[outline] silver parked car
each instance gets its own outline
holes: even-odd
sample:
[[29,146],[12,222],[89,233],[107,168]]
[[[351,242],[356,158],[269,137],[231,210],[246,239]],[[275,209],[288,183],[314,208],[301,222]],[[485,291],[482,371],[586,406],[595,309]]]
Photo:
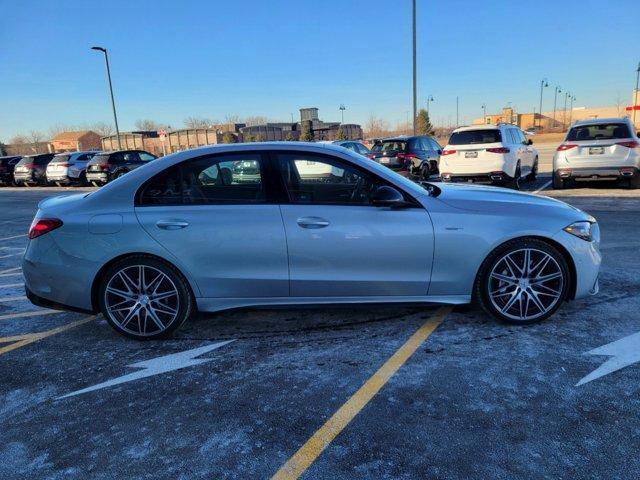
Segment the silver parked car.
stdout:
[[195,310],[212,312],[234,307],[289,305],[394,302],[464,304],[476,299],[487,312],[502,320],[519,323],[539,321],[551,316],[564,301],[597,293],[600,260],[598,223],[589,215],[557,200],[497,188],[468,185],[419,185],[345,148],[327,144],[283,142],[211,146],[173,154],[145,165],[91,193],[51,198],[41,202],[31,227],[23,264],[27,295],[35,305],[101,313],[119,333],[136,338],[152,338],[167,335],[181,325]]
[[625,180],[630,188],[640,188],[640,141],[629,118],[604,118],[578,121],[573,124],[562,144],[558,147],[553,160],[553,186],[557,189],[563,188],[573,181],[606,180]]
[[99,151],[81,151],[77,152],[69,152],[56,154],[46,167],[46,178],[48,183],[52,183],[60,185],[76,184],[77,185],[87,185],[86,168],[89,161]]

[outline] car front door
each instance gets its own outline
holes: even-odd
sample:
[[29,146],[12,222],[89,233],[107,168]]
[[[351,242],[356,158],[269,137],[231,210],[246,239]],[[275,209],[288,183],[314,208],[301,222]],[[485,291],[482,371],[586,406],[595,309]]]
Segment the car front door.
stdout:
[[275,164],[281,173],[289,202],[280,206],[287,236],[291,297],[423,296],[428,292],[433,255],[434,235],[430,216],[424,208],[407,195],[407,200],[415,202],[415,206],[398,209],[372,206],[371,195],[376,188],[386,183],[381,178],[338,157],[300,152],[274,152]]
[[289,295],[289,279],[285,232],[279,206],[272,198],[263,157],[260,153],[236,153],[205,156],[186,161],[159,174],[144,185],[136,198],[136,213],[139,221],[148,234],[180,261],[196,282],[203,296],[212,298],[255,297],[285,297]]

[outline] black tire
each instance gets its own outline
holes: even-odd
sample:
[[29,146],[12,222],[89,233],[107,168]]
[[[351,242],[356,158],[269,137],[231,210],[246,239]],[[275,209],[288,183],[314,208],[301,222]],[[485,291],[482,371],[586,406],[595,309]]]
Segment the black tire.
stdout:
[[114,180],[123,176],[129,172],[125,170],[120,170],[122,171],[117,172],[113,177]]
[[536,180],[537,175],[539,166],[538,167],[539,161],[538,157],[537,156],[534,160],[533,166],[532,167],[532,171],[528,174],[527,179],[527,181],[532,182]]
[[553,177],[553,188],[557,190],[559,190],[565,188],[565,180],[560,177],[556,172],[554,172]]
[[[476,277],[473,293],[474,302],[479,303],[483,310],[491,316],[503,322],[514,324],[528,324],[537,323],[545,320],[554,314],[567,298],[572,279],[571,272],[563,255],[553,246],[541,240],[529,238],[519,238],[507,242],[494,249],[483,262]],[[551,299],[544,299],[550,302],[548,306],[549,310],[543,313],[542,309],[537,309],[539,314],[530,316],[531,318],[513,318],[499,310],[489,295],[493,287],[491,273],[497,267],[507,254],[512,254],[517,258],[525,248],[536,252],[532,254],[531,264],[535,264],[535,259],[543,256],[540,252],[549,255],[555,262],[553,269],[557,266],[562,275],[561,286],[557,287],[559,294],[555,303],[551,304]],[[532,295],[527,292],[524,298],[528,298]],[[510,291],[501,295],[510,295]],[[543,268],[540,273],[548,271]]]
[[518,163],[515,171],[514,176],[511,181],[507,184],[508,187],[513,189],[516,190],[520,190],[521,172],[521,170],[520,163]]
[[631,177],[628,182],[628,185],[630,189],[639,189],[640,187],[640,173],[637,173],[637,174]]
[[[137,340],[148,340],[168,337],[186,321],[196,309],[194,296],[187,281],[181,273],[173,266],[149,255],[134,255],[118,261],[109,267],[101,278],[98,290],[98,300],[100,311],[112,328],[122,335]],[[144,307],[139,299],[135,301],[135,305],[139,305],[138,310],[144,313],[144,319],[145,333],[141,332],[140,321],[140,315],[138,322],[138,333],[134,329],[124,328],[119,322],[125,320],[116,313],[111,313],[106,302],[112,300],[111,293],[107,293],[107,287],[111,281],[119,282],[118,273],[122,271],[129,272],[141,266],[150,268],[150,270],[160,272],[165,275],[171,288],[175,288],[177,297],[175,309],[177,313],[166,324],[162,330],[156,327],[147,311],[147,305],[151,305],[150,301],[146,299]],[[151,298],[150,292],[145,289],[144,296]],[[152,327],[147,331],[147,320]]]
[[81,186],[85,186],[89,185],[89,184],[86,177],[86,172],[82,172],[78,178],[78,185]]
[[430,166],[428,162],[424,162],[421,167],[420,170],[420,178],[425,181],[429,179],[430,175]]

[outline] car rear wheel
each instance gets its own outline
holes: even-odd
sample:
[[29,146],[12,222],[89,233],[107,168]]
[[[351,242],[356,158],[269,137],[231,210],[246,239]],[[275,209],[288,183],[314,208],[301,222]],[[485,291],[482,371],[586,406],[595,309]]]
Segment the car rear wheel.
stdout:
[[637,174],[633,176],[629,179],[628,184],[630,189],[639,189],[640,187],[640,173],[637,173]]
[[178,270],[152,257],[144,255],[137,255],[118,261],[107,270],[100,284],[99,293],[100,310],[107,321],[118,333],[128,337],[140,340],[166,337],[182,325],[189,317],[194,309],[194,299],[187,282]]
[[554,172],[553,177],[553,188],[557,190],[565,188],[565,180],[561,178],[558,174]]
[[521,172],[521,168],[519,162],[516,167],[516,168],[513,179],[509,182],[508,186],[513,189],[516,190],[520,190]]
[[570,275],[568,265],[562,254],[557,249],[543,241],[534,239],[515,239],[495,249],[484,261],[477,276],[474,291],[475,297],[487,313],[502,321],[517,324],[525,324],[539,322],[551,316],[561,305],[567,296],[570,283]]
[[538,170],[538,164],[539,162],[538,157],[536,157],[532,166],[532,168],[531,172],[527,175],[527,180],[531,182],[535,181],[537,176]]

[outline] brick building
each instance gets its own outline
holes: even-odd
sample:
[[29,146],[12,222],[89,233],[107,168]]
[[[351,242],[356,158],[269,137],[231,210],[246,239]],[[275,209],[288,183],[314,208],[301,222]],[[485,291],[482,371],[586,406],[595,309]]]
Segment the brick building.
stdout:
[[49,149],[51,153],[88,150],[98,149],[102,148],[101,140],[101,136],[93,131],[87,130],[85,131],[72,131],[60,133],[50,140],[50,145]]

